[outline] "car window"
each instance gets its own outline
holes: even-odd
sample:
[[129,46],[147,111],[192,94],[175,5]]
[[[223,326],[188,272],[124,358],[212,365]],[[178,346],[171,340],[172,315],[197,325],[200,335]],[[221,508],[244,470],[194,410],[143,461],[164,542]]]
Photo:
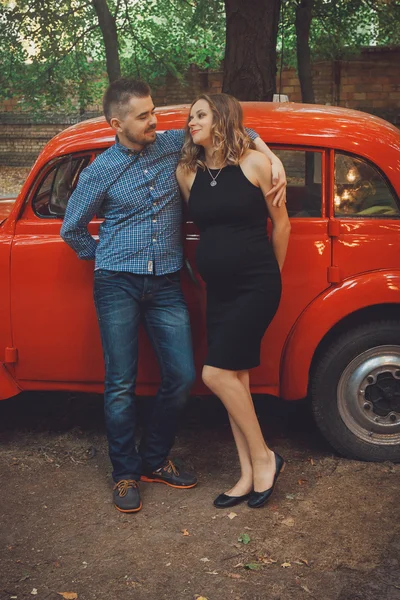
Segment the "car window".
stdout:
[[400,216],[399,208],[394,194],[384,176],[375,166],[363,159],[343,153],[335,152],[335,175],[334,198],[335,216],[344,217],[364,217],[383,218]]
[[69,199],[78,182],[79,175],[84,168],[90,163],[94,156],[92,155],[87,155],[83,156],[71,156],[58,160],[44,178],[41,184],[39,185],[33,198],[33,207],[34,211],[39,217],[48,218],[59,218],[64,216],[66,207]]
[[299,218],[322,217],[322,153],[317,151],[305,151],[301,149],[294,149],[286,150],[274,148],[273,151],[279,157],[283,164],[286,172],[287,182],[287,208],[289,217]]

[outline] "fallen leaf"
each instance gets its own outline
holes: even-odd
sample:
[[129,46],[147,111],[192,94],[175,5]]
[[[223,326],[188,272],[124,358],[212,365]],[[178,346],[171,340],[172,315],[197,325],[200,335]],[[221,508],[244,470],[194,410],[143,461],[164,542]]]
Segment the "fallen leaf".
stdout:
[[314,462],[313,458],[309,458],[309,460],[312,466],[316,465],[315,464],[315,460]]
[[306,484],[308,480],[304,479],[299,479],[298,481],[298,485],[304,485]]
[[205,563],[206,562],[210,562],[210,559],[206,557],[202,558],[199,560]]
[[252,531],[251,530],[253,529],[247,526],[245,526],[244,529]]
[[269,509],[273,511],[277,511],[279,509],[279,505],[277,504],[270,504],[269,507]]
[[58,595],[62,596],[65,600],[75,600],[79,597],[78,596],[75,592],[58,592]]
[[184,536],[190,536],[190,534],[187,529],[182,529],[181,532],[182,532]]
[[216,575],[218,575],[218,572],[216,571],[206,571],[207,574]]
[[195,595],[195,600],[208,600],[207,598],[203,596]]
[[291,567],[291,563],[289,562],[285,562],[281,564],[281,567],[286,568]]
[[306,565],[307,567],[311,567],[310,566],[309,562],[305,559],[300,559],[300,561]]
[[288,517],[282,520],[282,524],[283,524],[289,527],[293,527],[295,523],[294,519],[292,517]]
[[303,585],[299,586],[305,591],[310,594],[312,594],[312,593],[307,586]]
[[234,518],[238,516],[237,513],[233,512],[231,512],[228,514],[228,518],[232,520]]
[[233,579],[240,579],[242,576],[240,574],[236,573],[228,573],[227,576]]
[[248,570],[258,570],[263,566],[258,563],[246,563],[248,564],[244,564],[244,568]]
[[38,592],[36,588],[33,588],[31,592],[31,595],[37,595],[38,593]]
[[294,500],[296,498],[296,494],[290,493],[288,494],[286,494],[286,498],[290,500]]
[[241,534],[238,538],[238,542],[245,544],[245,545],[249,543],[250,541],[250,536],[247,534]]
[[259,558],[259,560],[265,564],[274,564],[278,561],[272,558],[267,556],[264,556]]

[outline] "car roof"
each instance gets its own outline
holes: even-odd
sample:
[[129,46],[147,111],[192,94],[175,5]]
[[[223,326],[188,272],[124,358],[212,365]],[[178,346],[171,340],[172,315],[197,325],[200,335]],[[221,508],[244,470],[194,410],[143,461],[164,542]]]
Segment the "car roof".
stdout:
[[[363,156],[379,165],[384,169],[388,162],[400,177],[400,133],[393,125],[375,116],[362,112],[335,106],[291,103],[253,102],[243,102],[244,123],[248,127],[255,129],[268,144],[293,145],[333,148]],[[61,132],[48,143],[39,158],[40,166],[54,157],[75,152],[106,148],[114,142],[115,134],[102,116],[78,123]],[[156,109],[158,120],[157,131],[183,128],[186,123],[190,105],[163,106]]]

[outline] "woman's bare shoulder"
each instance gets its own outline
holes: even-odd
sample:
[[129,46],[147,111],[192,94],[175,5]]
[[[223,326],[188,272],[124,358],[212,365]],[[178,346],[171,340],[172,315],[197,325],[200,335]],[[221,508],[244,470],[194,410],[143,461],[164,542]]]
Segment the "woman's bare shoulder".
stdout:
[[246,162],[251,166],[265,168],[266,165],[271,164],[267,156],[257,150],[248,149],[242,158],[241,163]]
[[269,173],[271,169],[271,164],[267,156],[260,152],[256,150],[249,149],[242,158],[240,162],[241,166],[247,168],[252,172],[256,174],[263,173]]

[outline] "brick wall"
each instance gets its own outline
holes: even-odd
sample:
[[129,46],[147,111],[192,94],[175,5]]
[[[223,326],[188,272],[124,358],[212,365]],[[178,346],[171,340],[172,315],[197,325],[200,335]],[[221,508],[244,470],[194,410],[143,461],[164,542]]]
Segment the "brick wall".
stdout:
[[[370,48],[364,50],[358,55],[339,62],[321,62],[313,64],[314,90],[317,103],[337,105],[375,114],[400,126],[400,48]],[[299,80],[294,69],[285,69],[282,74],[282,84],[281,93],[288,94],[290,101],[301,102],[301,93]]]
[[[0,165],[11,166],[31,166],[36,159],[39,153],[49,140],[58,133],[71,125],[80,121],[81,117],[56,116],[44,117],[40,119],[33,120],[31,115],[13,111],[0,113]],[[99,114],[98,110],[87,114],[84,118],[90,118]]]
[[[317,103],[343,106],[376,114],[400,126],[400,48],[368,48],[356,55],[339,62],[317,62],[313,64],[314,88]],[[81,117],[49,117],[41,121],[32,122],[31,116],[15,111],[15,102],[9,100],[0,106],[0,165],[21,166],[31,165],[46,142],[58,132],[81,119]],[[222,72],[203,73],[194,68],[187,73],[183,83],[168,75],[158,86],[153,86],[153,97],[157,106],[191,102],[196,95],[204,91],[220,92],[222,87]],[[290,101],[301,102],[300,84],[295,69],[285,68],[277,77],[277,92],[281,83],[281,93],[288,95]],[[92,106],[84,118],[88,118],[102,113],[100,106]]]
[[33,164],[37,157],[39,152],[49,140],[68,125],[58,125],[52,124],[34,125],[29,123],[21,124],[10,123],[8,124],[0,124],[0,165],[19,166],[27,166]]

